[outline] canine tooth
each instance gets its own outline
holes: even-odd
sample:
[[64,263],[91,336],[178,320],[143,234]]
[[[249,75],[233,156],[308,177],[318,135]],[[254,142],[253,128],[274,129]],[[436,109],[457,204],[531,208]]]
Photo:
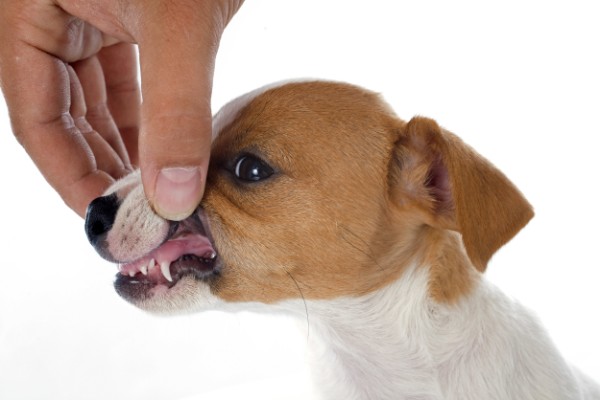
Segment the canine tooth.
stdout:
[[155,267],[156,263],[154,259],[152,258],[149,263],[148,266],[148,270],[151,270]]
[[140,269],[140,270],[143,275],[147,275],[148,271],[148,267],[147,265],[143,265]]
[[160,264],[161,271],[163,275],[169,282],[173,282],[170,272],[170,263],[171,262],[165,261],[161,263]]

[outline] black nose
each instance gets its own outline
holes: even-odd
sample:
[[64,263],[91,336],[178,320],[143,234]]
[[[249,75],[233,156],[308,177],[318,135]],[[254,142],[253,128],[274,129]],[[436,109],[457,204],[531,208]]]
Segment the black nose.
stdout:
[[119,205],[118,199],[115,193],[110,195],[97,198],[90,203],[87,209],[86,215],[85,228],[88,239],[91,244],[95,246],[103,239],[105,238],[108,231],[112,228]]

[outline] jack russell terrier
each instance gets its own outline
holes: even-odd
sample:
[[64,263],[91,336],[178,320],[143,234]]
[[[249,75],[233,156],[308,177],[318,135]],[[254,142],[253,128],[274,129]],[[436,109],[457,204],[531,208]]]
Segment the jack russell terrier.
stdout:
[[227,104],[214,116],[214,138],[205,194],[199,209],[184,221],[167,221],[156,215],[145,197],[138,172],[124,178],[89,205],[86,223],[87,237],[102,257],[120,265],[114,286],[121,297],[143,309],[161,314],[216,309],[262,309],[273,312],[285,311],[309,320],[310,341],[315,343],[318,385],[325,399],[535,400],[600,399],[600,388],[565,362],[535,317],[484,279],[483,273],[490,258],[533,217],[532,208],[511,182],[490,163],[431,119],[418,117],[402,122],[377,94],[347,84],[317,81],[288,83],[258,89]]

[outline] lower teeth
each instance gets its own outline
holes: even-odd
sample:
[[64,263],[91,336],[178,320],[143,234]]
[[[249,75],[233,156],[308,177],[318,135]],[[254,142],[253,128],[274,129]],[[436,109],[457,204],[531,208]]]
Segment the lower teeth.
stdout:
[[182,256],[176,261],[197,261],[202,263],[207,264],[214,260],[214,258],[206,258],[191,254],[187,254]]

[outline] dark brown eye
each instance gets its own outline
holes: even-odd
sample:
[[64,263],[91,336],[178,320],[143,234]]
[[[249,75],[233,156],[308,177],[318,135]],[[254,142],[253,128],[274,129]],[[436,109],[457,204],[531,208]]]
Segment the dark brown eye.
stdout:
[[238,179],[249,182],[256,182],[270,177],[274,172],[270,166],[257,157],[250,155],[245,155],[240,157],[236,163],[234,170],[234,174]]

